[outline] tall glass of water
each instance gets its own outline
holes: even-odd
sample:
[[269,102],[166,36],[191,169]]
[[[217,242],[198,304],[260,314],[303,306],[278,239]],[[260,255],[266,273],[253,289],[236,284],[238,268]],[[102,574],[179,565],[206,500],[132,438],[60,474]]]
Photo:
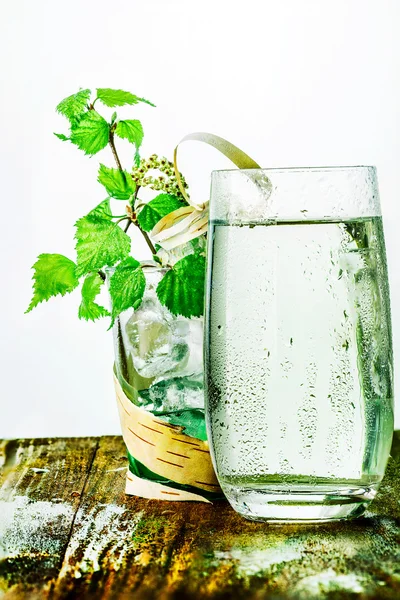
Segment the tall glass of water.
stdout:
[[205,346],[207,424],[214,465],[222,489],[234,509],[248,519],[274,521],[317,521],[358,517],[374,497],[384,473],[391,445],[393,426],[393,378],[390,309],[386,256],[375,167],[325,168],[214,171],[211,189]]

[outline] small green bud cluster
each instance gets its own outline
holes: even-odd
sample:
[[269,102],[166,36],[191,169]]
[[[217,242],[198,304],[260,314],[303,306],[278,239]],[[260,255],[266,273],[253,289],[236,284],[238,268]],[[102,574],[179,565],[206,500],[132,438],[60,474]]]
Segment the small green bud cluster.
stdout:
[[[134,182],[139,186],[146,186],[157,191],[162,191],[182,198],[182,196],[175,173],[173,163],[164,157],[159,158],[155,153],[147,159],[141,159],[139,167],[133,169],[132,176]],[[157,170],[161,173],[158,177],[156,176],[147,175],[149,170]],[[187,190],[188,186],[182,174],[180,174],[181,181],[184,188]]]

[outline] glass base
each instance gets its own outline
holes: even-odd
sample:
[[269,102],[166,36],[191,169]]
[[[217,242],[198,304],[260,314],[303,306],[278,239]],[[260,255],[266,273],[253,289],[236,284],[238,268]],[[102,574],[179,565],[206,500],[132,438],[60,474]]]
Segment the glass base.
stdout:
[[223,484],[223,490],[229,502],[234,510],[247,519],[256,521],[275,522],[294,522],[313,523],[357,518],[362,515],[368,505],[376,495],[376,486],[366,487],[344,488],[325,486],[309,489],[305,487],[293,488],[289,492],[276,486],[272,489],[256,489],[248,487],[239,487]]

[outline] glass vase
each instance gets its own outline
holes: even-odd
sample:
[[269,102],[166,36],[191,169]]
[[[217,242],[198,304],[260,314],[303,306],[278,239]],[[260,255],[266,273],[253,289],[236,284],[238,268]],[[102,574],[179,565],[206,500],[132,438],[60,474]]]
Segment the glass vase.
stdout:
[[[115,382],[123,436],[128,450],[129,469],[127,476],[127,493],[150,498],[169,500],[191,500],[208,501],[222,495],[213,470],[208,448],[204,412],[203,362],[203,319],[175,316],[159,302],[156,292],[157,285],[167,270],[154,262],[146,262],[141,265],[147,282],[142,302],[138,309],[129,309],[118,316],[113,327],[115,358]],[[113,269],[107,271],[108,278],[112,277]]]

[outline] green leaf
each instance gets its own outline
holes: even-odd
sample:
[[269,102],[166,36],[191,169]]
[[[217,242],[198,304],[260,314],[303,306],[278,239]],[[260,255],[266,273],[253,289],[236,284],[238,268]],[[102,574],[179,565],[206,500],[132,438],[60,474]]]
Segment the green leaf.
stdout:
[[74,262],[63,255],[57,254],[40,254],[37,261],[32,267],[35,271],[33,276],[34,284],[34,294],[26,313],[28,313],[42,301],[46,301],[51,297],[61,294],[62,296],[74,290],[78,284],[78,280],[75,272],[76,266]]
[[117,266],[114,273],[110,279],[110,284],[109,289],[112,302],[112,325],[119,314],[125,310],[132,308],[137,309],[141,304],[145,288],[145,278],[140,263],[132,257],[128,257],[126,260]]
[[63,134],[54,133],[54,135],[62,141],[67,141],[71,138],[68,137]]
[[117,261],[122,260],[129,254],[131,242],[130,238],[121,228],[118,224],[113,222],[109,213],[109,205],[108,200],[103,202],[86,216],[77,221],[75,238],[76,240],[77,261],[76,274],[79,277],[88,273],[95,272],[105,266],[113,266]]
[[87,216],[94,216],[101,217],[107,219],[111,221],[112,215],[109,198],[107,198],[89,212]]
[[143,207],[137,217],[140,227],[146,232],[151,231],[156,224],[166,215],[187,204],[176,196],[164,193],[157,196]]
[[107,316],[111,314],[103,307],[94,302],[94,300],[99,293],[104,282],[100,276],[96,273],[93,273],[86,276],[81,290],[82,296],[82,300],[78,310],[78,315],[79,319],[82,319],[94,321],[99,318]]
[[137,102],[144,103],[153,107],[156,107],[156,105],[150,101],[144,98],[140,97],[136,97],[137,101]]
[[94,110],[90,110],[82,116],[82,118],[77,122],[71,124],[71,141],[87,154],[93,155],[100,151],[107,145],[109,138],[109,126],[105,119]]
[[154,107],[155,105],[149,101],[143,98],[140,98],[132,93],[117,89],[103,88],[97,88],[97,98],[104,104],[109,107],[113,107],[127,105],[134,105],[140,102],[148,104]]
[[198,254],[192,254],[180,260],[167,272],[159,283],[156,292],[160,302],[168,308],[172,314],[187,317],[199,317],[203,314],[204,306],[205,257]]
[[139,120],[120,120],[117,124],[116,130],[115,131],[116,135],[123,139],[127,139],[130,143],[134,144],[137,150],[138,150],[143,140],[144,133],[142,125]]
[[128,172],[112,168],[109,168],[102,164],[100,164],[98,175],[98,180],[106,189],[108,194],[113,198],[121,200],[128,200],[135,191],[136,189],[136,185]]
[[81,90],[75,94],[68,97],[61,101],[56,108],[56,111],[64,116],[73,122],[86,110],[91,94],[91,90],[85,89]]

